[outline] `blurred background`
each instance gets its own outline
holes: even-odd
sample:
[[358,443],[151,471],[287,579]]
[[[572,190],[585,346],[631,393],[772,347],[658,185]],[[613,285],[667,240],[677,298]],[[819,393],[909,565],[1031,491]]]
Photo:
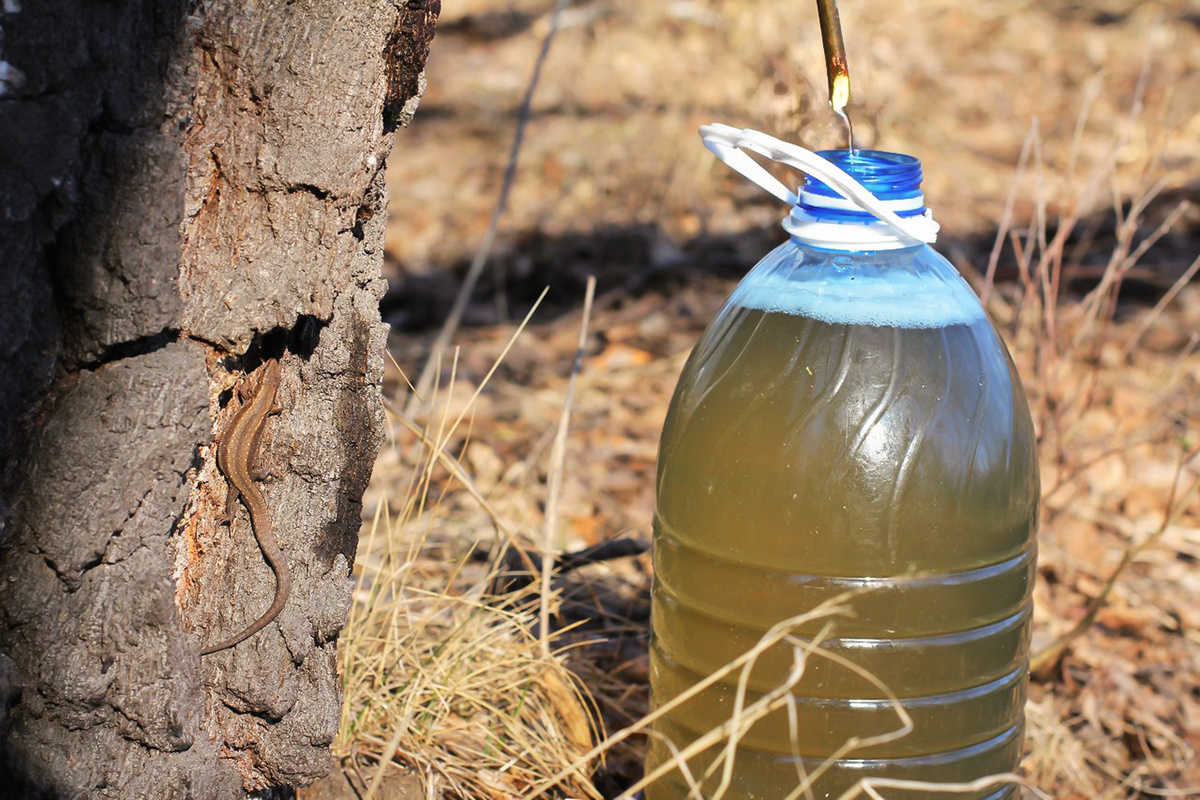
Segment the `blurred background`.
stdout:
[[[596,272],[600,286],[659,268],[682,247],[714,267],[726,260],[729,237],[755,231],[777,242],[783,208],[712,158],[697,142],[696,127],[714,121],[759,129],[813,149],[843,146],[843,126],[829,109],[815,3],[798,0],[596,0],[569,5],[537,91],[516,182],[494,259],[504,290],[523,298],[530,285],[575,288],[584,271]],[[850,109],[859,146],[910,153],[924,160],[926,194],[944,230],[943,252],[983,268],[1002,217],[1025,139],[1033,129],[1041,135],[1042,195],[1049,205],[1072,203],[1096,170],[1117,165],[1087,196],[1085,214],[1112,212],[1114,201],[1137,193],[1149,167],[1165,182],[1157,208],[1196,191],[1200,172],[1200,8],[1187,1],[1159,3],[992,0],[850,0],[839,4],[854,89]],[[444,4],[418,122],[400,135],[389,175],[394,217],[386,248],[399,306],[410,291],[453,294],[455,280],[430,278],[462,267],[480,244],[499,190],[520,103],[555,3],[464,0]],[[1175,248],[1151,260],[1176,278],[1194,254],[1200,211],[1193,210],[1161,246]],[[396,312],[393,323],[402,330],[440,322],[443,309],[436,303]],[[1029,180],[1015,194],[1014,216],[1025,222],[1035,214],[1038,188]],[[485,301],[470,316],[471,321],[492,321]],[[492,300],[496,289],[487,285],[475,299]],[[731,268],[748,266],[739,253]]]
[[[649,544],[656,444],[673,384],[694,341],[743,273],[783,238],[784,207],[715,160],[697,139],[697,126],[714,121],[758,129],[813,149],[843,146],[845,128],[829,109],[815,4],[808,0],[599,0],[569,3],[561,15],[534,95],[507,207],[462,320],[421,403],[410,397],[494,214],[531,73],[555,17],[553,0],[458,0],[444,5],[426,73],[428,88],[412,126],[398,133],[390,164],[384,319],[392,324],[391,440],[380,456],[367,500],[355,608],[343,640],[346,704],[337,750],[355,787],[390,785],[398,797],[616,797],[641,776],[642,732],[588,749],[646,714]],[[1200,572],[1200,507],[1195,492],[1200,469],[1200,286],[1192,286],[1200,245],[1200,9],[1191,1],[843,0],[839,5],[850,65],[855,145],[916,154],[924,163],[926,199],[943,228],[937,246],[983,295],[1025,378],[1040,436],[1045,503],[1033,650],[1041,654],[1031,691],[1025,776],[1051,798],[1200,796]],[[563,569],[546,594],[533,582],[543,540],[559,553],[589,553]],[[588,275],[598,282],[581,366],[569,393]]]

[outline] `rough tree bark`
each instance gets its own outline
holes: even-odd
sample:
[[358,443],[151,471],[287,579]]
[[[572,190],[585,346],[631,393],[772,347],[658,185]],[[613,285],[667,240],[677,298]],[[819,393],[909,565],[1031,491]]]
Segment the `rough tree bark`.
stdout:
[[[380,393],[385,331],[378,314],[389,131],[412,117],[439,0],[41,0],[4,0],[0,17],[0,586],[4,601],[0,628],[0,794],[24,797],[227,798],[249,789],[306,783],[325,773],[340,712],[335,642],[347,614],[362,495],[383,433]],[[227,485],[214,464],[214,443],[240,404],[233,386],[273,356],[282,359],[281,414],[269,420],[261,450],[275,480],[261,485],[295,583],[283,615],[245,644],[201,659],[198,650],[242,629],[269,606],[276,586],[239,503],[223,525]]]

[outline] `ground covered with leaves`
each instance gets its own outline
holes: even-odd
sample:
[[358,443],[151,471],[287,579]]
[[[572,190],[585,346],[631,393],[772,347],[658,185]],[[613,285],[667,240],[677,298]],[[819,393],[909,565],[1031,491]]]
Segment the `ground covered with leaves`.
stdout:
[[[400,134],[389,175],[393,202],[385,315],[394,325],[390,440],[376,465],[357,565],[360,585],[343,644],[345,711],[337,748],[345,791],[381,797],[617,797],[640,778],[645,735],[650,524],[657,439],[673,386],[689,350],[741,274],[780,240],[782,208],[721,166],[700,146],[694,129],[710,120],[749,126],[813,147],[838,145],[842,131],[825,108],[815,10],[782,0],[572,3],[561,16],[533,104],[510,199],[485,269],[449,348],[434,346],[492,216],[539,45],[552,26],[552,2],[472,0],[447,5],[429,65],[429,91],[412,128]],[[852,109],[859,145],[915,153],[925,162],[927,197],[944,229],[938,245],[982,295],[1021,369],[1038,429],[1043,479],[1043,508],[1024,775],[1034,789],[1056,798],[1188,796],[1200,790],[1200,284],[1190,285],[1200,247],[1200,23],[1188,4],[848,1],[841,3],[855,93]],[[410,390],[431,358],[437,366],[417,399]],[[593,305],[583,306],[588,275],[598,281]]]

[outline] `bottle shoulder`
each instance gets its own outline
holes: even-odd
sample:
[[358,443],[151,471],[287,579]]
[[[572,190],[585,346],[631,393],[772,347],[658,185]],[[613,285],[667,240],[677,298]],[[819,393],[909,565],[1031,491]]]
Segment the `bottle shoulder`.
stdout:
[[934,328],[975,323],[987,317],[973,290],[947,260],[927,245],[903,249],[869,252],[852,252],[821,249],[790,239],[765,256],[737,287],[727,304],[766,311],[801,315],[833,324],[863,325],[904,328]]

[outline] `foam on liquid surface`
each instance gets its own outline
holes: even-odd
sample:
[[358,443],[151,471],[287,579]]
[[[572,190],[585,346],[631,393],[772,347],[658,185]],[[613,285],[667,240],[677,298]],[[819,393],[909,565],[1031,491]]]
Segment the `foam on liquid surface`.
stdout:
[[938,328],[962,324],[968,325],[986,319],[981,304],[968,284],[947,264],[941,269],[912,270],[871,263],[841,267],[826,262],[783,269],[774,269],[749,277],[737,290],[732,299],[735,304],[765,311],[806,316],[826,323],[905,328]]

